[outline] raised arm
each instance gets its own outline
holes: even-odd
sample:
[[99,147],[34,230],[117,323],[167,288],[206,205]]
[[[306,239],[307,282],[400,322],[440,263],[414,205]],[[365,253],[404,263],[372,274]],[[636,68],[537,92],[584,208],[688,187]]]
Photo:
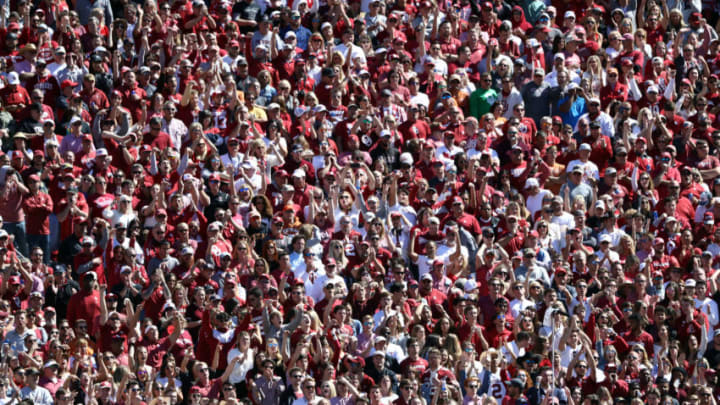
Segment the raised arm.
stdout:
[[99,323],[102,327],[107,323],[108,317],[107,305],[105,297],[107,288],[107,284],[102,284],[99,286],[100,294],[100,314]]

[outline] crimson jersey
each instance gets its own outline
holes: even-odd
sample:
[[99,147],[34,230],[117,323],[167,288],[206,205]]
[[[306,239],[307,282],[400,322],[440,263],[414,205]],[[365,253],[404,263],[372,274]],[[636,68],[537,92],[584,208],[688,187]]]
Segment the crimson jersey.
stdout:
[[426,370],[428,366],[428,362],[424,359],[419,357],[415,360],[411,360],[409,357],[401,362],[400,367],[403,375],[406,375],[407,371],[412,371],[416,375],[422,375]]
[[675,267],[679,266],[676,258],[669,255],[664,254],[659,258],[652,257],[651,267],[651,272],[660,271],[665,275],[668,274],[669,267]]
[[435,392],[435,386],[434,381],[436,377],[436,379],[446,383],[455,380],[455,376],[449,369],[442,367],[438,368],[440,369],[434,370],[428,369],[423,372],[420,379],[422,384],[420,388],[423,396],[427,398],[432,398]]

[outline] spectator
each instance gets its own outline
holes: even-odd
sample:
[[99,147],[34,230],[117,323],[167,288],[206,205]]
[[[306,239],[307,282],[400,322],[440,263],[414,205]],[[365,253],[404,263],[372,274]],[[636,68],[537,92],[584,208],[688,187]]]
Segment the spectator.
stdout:
[[533,1],[335,1],[149,1],[142,3],[60,2],[9,2],[0,15],[0,291],[0,402],[55,404],[329,405],[556,404],[714,403],[718,401],[718,272],[720,196],[717,7],[710,3],[619,2],[585,4]]

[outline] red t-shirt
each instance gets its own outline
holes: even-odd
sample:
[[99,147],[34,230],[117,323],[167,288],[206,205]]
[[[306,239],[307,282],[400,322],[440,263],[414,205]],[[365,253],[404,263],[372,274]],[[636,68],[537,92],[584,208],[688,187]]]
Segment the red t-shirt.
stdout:
[[39,192],[35,195],[27,195],[23,202],[23,206],[26,216],[26,230],[28,235],[50,235],[49,222],[49,216],[53,211],[53,202],[50,196],[47,193]]
[[88,327],[88,331],[95,330],[96,317],[100,316],[100,298],[98,290],[92,290],[88,291],[84,290],[80,290],[70,298],[67,309],[67,314],[66,316],[71,326],[73,326],[77,320],[82,319],[86,320]]
[[420,357],[415,360],[411,360],[409,357],[401,362],[400,367],[404,376],[408,371],[412,371],[416,375],[420,375],[425,372],[428,366],[428,361]]
[[8,106],[16,105],[20,104],[29,105],[31,101],[30,97],[27,91],[24,87],[18,85],[11,88],[14,86],[8,86],[0,90],[0,98],[2,99],[3,105]]
[[156,147],[161,150],[168,149],[171,145],[171,140],[169,134],[161,131],[154,137],[148,133],[144,134],[143,139],[143,144],[148,145],[154,148]]

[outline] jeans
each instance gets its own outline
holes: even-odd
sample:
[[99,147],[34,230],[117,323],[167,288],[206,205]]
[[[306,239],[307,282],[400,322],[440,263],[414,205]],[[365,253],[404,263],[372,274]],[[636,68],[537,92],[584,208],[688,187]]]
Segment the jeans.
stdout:
[[25,257],[28,257],[25,225],[25,221],[16,223],[4,222],[3,228],[7,233],[14,236],[14,244],[16,249],[19,253]]
[[41,248],[43,252],[43,261],[45,264],[49,264],[50,258],[50,235],[35,235],[27,234],[27,241],[29,252],[32,253],[32,251],[36,246]]
[[50,229],[50,241],[49,250],[54,251],[58,249],[60,241],[59,239],[60,235],[60,225],[57,216],[53,213],[49,215]]

